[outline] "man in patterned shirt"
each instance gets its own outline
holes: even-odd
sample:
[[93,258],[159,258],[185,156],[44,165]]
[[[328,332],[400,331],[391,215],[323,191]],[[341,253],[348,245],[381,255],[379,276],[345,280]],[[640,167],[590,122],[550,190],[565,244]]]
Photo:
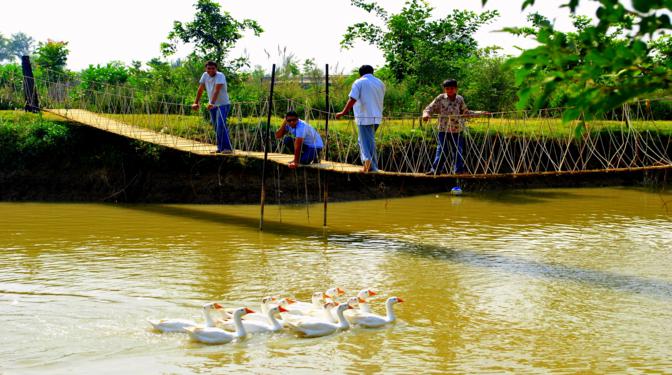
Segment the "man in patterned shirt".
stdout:
[[466,104],[462,96],[457,95],[457,81],[453,79],[449,79],[443,82],[444,93],[436,97],[423,111],[423,121],[427,122],[432,114],[439,114],[438,141],[435,158],[432,164],[432,169],[425,174],[429,175],[440,174],[444,172],[446,159],[449,154],[454,161],[454,173],[459,174],[464,173],[464,162],[463,158],[464,140],[462,133],[464,126],[464,117],[470,114]]

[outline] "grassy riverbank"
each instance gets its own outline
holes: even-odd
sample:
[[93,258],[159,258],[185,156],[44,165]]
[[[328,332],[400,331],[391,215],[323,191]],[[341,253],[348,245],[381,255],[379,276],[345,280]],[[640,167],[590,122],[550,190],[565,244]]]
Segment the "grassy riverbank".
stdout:
[[[564,139],[576,135],[578,122],[564,123],[558,118],[532,118],[526,119],[510,117],[493,116],[469,119],[467,123],[470,134],[475,137],[497,134],[501,136],[514,137]],[[159,115],[137,114],[104,114],[109,118],[130,124],[172,134],[201,139],[212,139],[212,127],[204,117],[196,115]],[[434,138],[436,118],[427,123],[422,123],[419,118],[409,118],[399,119],[385,119],[382,124],[379,141],[383,143],[401,140],[417,138],[418,136]],[[630,125],[637,130],[655,132],[665,135],[672,135],[672,121],[631,120]],[[266,118],[233,116],[228,119],[231,130],[240,128],[252,133],[257,131],[261,126],[266,124]],[[356,138],[356,127],[350,119],[329,120],[329,133],[342,138]],[[586,123],[585,131],[596,133],[608,131],[616,132],[624,130],[627,125],[622,121],[599,120]],[[308,121],[324,135],[325,131],[325,119],[317,119]],[[282,122],[282,118],[271,117],[271,126],[275,131]]]
[[[50,114],[37,115],[16,111],[0,111],[0,201],[61,201],[171,203],[258,203],[262,162],[226,157],[203,157],[133,140],[74,123]],[[346,175],[334,174],[329,177],[331,200],[352,200],[396,197],[449,191],[457,182],[450,179],[402,179],[371,175]],[[548,176],[536,178],[515,177],[489,180],[463,180],[460,186],[471,191],[521,187],[639,185],[649,180],[665,181],[663,174],[652,176],[642,172],[588,176]],[[268,204],[305,202],[307,192],[310,201],[319,201],[321,197],[321,186],[316,173],[298,173],[285,167],[272,168],[272,175],[266,183]],[[209,124],[191,119],[197,125],[209,129]],[[383,146],[382,153],[389,152]]]

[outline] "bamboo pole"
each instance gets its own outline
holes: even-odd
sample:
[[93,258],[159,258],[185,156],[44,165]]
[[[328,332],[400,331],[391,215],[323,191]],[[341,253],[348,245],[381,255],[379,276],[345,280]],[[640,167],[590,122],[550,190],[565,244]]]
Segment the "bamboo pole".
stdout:
[[[324,159],[329,161],[329,120],[330,114],[329,91],[329,66],[327,63],[325,66],[325,97],[326,111],[325,128]],[[323,206],[323,226],[326,227],[327,225],[328,191],[328,173],[325,173],[324,175]]]
[[40,112],[38,95],[36,87],[32,68],[29,56],[22,56],[21,60],[22,64],[23,80],[23,84],[25,100],[25,106],[24,108],[26,112],[31,112],[35,113]]
[[263,232],[264,218],[265,196],[266,196],[265,183],[266,167],[268,159],[268,151],[270,147],[270,132],[273,103],[273,96],[275,81],[275,74],[276,66],[274,63],[272,67],[272,72],[270,90],[268,105],[268,109],[267,122],[264,134],[264,159],[262,169],[261,194],[260,201],[260,219],[259,230]]

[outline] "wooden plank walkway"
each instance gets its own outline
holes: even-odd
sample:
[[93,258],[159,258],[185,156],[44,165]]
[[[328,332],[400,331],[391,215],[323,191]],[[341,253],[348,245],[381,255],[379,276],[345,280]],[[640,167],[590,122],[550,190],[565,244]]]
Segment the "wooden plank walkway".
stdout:
[[[75,122],[129,138],[199,155],[214,157],[243,157],[263,160],[264,156],[263,152],[235,150],[233,154],[215,154],[216,149],[214,145],[155,131],[114,120],[83,109],[44,109],[44,111],[55,114]],[[376,175],[435,179],[478,179],[509,178],[539,176],[581,175],[602,173],[629,172],[649,170],[672,169],[672,165],[657,165],[653,166],[625,168],[617,168],[605,170],[551,171],[524,173],[471,174],[451,175],[446,174],[440,175],[427,175],[419,173],[410,173],[383,171],[377,172]],[[300,166],[306,168],[324,170],[348,174],[363,174],[361,166],[329,161],[323,161],[319,164],[313,164]],[[277,164],[286,165],[293,160],[293,155],[273,153],[268,153],[268,160]]]
[[[217,148],[213,145],[148,129],[131,125],[105,117],[89,111],[80,109],[46,109],[46,111],[79,123],[129,138],[155,144],[182,151],[205,156],[218,157],[244,157],[264,160],[264,152],[235,150],[233,154],[215,154]],[[361,166],[328,161],[323,161],[319,164],[311,164],[300,167],[335,171],[341,173],[361,173]],[[288,154],[268,153],[268,160],[279,164],[286,165],[293,160],[293,155]]]

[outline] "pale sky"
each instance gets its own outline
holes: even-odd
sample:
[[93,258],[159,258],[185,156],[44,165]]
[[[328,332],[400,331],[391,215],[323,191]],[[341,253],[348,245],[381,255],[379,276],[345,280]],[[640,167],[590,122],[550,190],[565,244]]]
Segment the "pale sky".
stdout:
[[[102,64],[115,60],[129,63],[134,60],[145,62],[160,55],[159,44],[165,41],[175,19],[185,22],[193,20],[195,0],[105,0],[32,0],[29,6],[20,1],[0,0],[0,32],[6,36],[21,31],[40,41],[50,39],[68,41],[70,52],[68,67],[77,71],[91,64]],[[302,61],[307,58],[314,58],[319,67],[329,62],[332,72],[335,66],[347,71],[366,63],[376,66],[384,64],[382,53],[373,46],[361,43],[349,50],[341,50],[339,43],[348,25],[363,21],[375,21],[375,17],[350,5],[350,0],[292,0],[278,1],[260,0],[228,1],[222,0],[218,3],[236,19],[250,18],[257,21],[265,31],[260,37],[246,35],[230,56],[237,57],[247,53],[253,65],[261,65],[268,71],[273,62],[279,63],[278,46],[285,47]],[[490,0],[486,9],[498,9],[501,15],[496,22],[483,28],[476,36],[481,47],[496,45],[502,47],[505,53],[516,54],[516,47],[532,47],[533,42],[495,31],[507,26],[523,25],[529,9],[522,13],[520,7],[522,0]],[[560,29],[568,29],[570,23],[567,10],[558,7],[567,0],[539,0],[533,9],[555,20]],[[456,7],[482,12],[481,0],[429,0],[437,17],[447,14]],[[378,3],[391,12],[397,12],[403,5],[403,1],[379,0]],[[594,16],[596,2],[584,2],[578,13]],[[187,54],[189,49],[183,48],[173,59]],[[270,60],[264,50],[272,53]]]

